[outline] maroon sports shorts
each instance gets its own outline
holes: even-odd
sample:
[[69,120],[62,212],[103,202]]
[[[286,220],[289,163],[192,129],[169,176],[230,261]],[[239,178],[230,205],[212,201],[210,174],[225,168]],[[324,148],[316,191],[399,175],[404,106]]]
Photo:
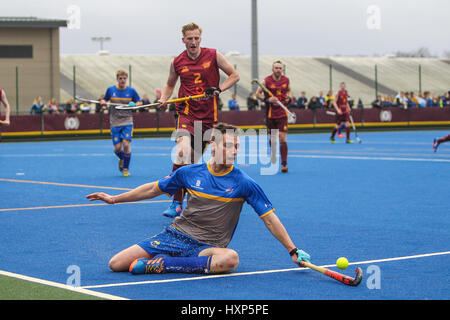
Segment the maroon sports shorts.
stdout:
[[281,118],[266,118],[266,125],[269,132],[269,134],[272,129],[277,129],[281,132],[287,132],[288,130],[288,124],[287,117],[283,117]]

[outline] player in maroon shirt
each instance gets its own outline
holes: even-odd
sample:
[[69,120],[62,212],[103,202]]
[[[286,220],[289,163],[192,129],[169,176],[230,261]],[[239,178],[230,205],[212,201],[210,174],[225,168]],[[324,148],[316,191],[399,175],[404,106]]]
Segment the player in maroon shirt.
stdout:
[[450,141],[450,134],[448,135],[447,135],[439,139],[437,138],[434,139],[433,144],[433,152],[436,152],[439,145],[442,143]]
[[335,127],[332,132],[330,139],[335,144],[335,135],[341,125],[345,125],[346,131],[346,143],[354,143],[350,138],[350,112],[351,110],[348,101],[349,96],[347,91],[345,82],[340,82],[340,91],[337,92],[335,96],[335,102],[333,105],[336,111],[336,123]]
[[[266,124],[269,135],[273,129],[278,129],[279,133],[280,151],[282,168],[282,172],[287,172],[287,162],[288,148],[287,143],[288,119],[286,111],[279,106],[277,102],[278,101],[285,104],[292,99],[292,95],[291,91],[289,78],[283,75],[283,65],[281,61],[275,61],[272,66],[272,74],[264,79],[261,83],[272,93],[271,97],[264,93],[260,86],[257,90],[256,94],[260,99],[264,99],[266,106],[265,108],[266,112]],[[276,141],[269,140],[270,144],[275,148]]]
[[[161,103],[160,107],[165,107],[175,88],[178,78],[180,78],[180,86],[177,97],[193,96],[205,93],[206,97],[202,99],[186,101],[177,105],[177,152],[173,167],[173,171],[185,165],[197,162],[200,158],[206,146],[205,142],[210,140],[202,135],[218,121],[218,95],[231,87],[239,81],[239,74],[220,52],[213,49],[200,47],[202,30],[196,23],[190,23],[182,27],[182,41],[187,49],[171,62],[168,80],[162,91],[162,95],[159,101]],[[182,212],[183,189],[175,194],[173,203],[163,214],[169,217],[175,217]],[[194,133],[194,125],[196,121],[201,121],[201,131],[202,150],[194,150],[194,136],[201,133]],[[223,83],[219,84],[220,80],[219,69],[228,76]]]

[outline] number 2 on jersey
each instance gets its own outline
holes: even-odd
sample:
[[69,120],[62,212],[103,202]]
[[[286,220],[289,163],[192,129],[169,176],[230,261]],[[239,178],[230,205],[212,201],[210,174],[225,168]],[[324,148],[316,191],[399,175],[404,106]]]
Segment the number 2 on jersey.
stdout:
[[203,82],[201,78],[201,74],[199,73],[194,73],[194,77],[195,77],[194,83],[201,83]]

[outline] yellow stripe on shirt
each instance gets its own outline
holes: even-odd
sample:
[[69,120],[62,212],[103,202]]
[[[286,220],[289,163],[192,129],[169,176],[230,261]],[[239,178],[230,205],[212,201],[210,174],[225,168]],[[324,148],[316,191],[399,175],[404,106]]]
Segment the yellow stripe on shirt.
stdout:
[[124,98],[116,97],[112,97],[111,96],[110,101],[114,103],[115,102],[123,101],[127,101],[127,102],[132,100],[132,98]]
[[275,211],[275,209],[272,209],[267,212],[261,215],[260,214],[260,218],[262,218]]
[[170,194],[165,192],[160,189],[159,185],[159,181],[156,181],[156,187],[158,190],[159,191],[164,194],[168,196],[170,199],[172,196]]
[[190,189],[187,189],[187,191],[191,194],[196,195],[196,196],[209,199],[224,202],[243,202],[246,200],[243,198],[228,198],[212,195],[194,190]]

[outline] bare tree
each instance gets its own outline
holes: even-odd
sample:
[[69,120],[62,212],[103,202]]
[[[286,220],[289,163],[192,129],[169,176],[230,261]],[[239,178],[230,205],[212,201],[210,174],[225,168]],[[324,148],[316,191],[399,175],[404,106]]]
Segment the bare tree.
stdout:
[[395,53],[396,57],[424,57],[422,58],[437,57],[430,53],[429,49],[425,47],[420,47],[419,49],[408,52],[398,51]]

